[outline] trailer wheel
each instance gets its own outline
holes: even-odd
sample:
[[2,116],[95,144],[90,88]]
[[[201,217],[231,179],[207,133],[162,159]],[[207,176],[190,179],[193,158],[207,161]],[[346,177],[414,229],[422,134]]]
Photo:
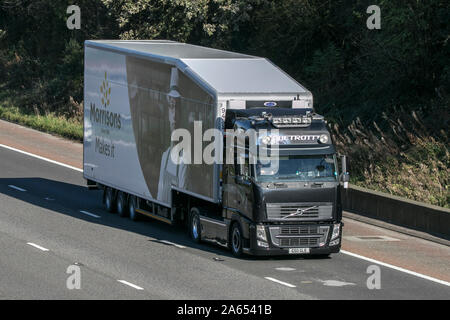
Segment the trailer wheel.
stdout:
[[193,207],[191,210],[190,214],[189,227],[189,231],[190,235],[194,242],[199,243],[201,240],[201,231],[200,218],[199,211],[197,208]]
[[119,191],[116,197],[116,202],[117,212],[119,216],[124,217],[128,215],[127,206],[127,201],[125,192]]
[[136,206],[137,200],[135,196],[131,195],[129,197],[128,206],[128,210],[130,219],[137,222],[139,217],[137,212],[136,211]]
[[231,250],[233,255],[237,257],[241,257],[243,253],[243,243],[242,232],[240,226],[238,222],[234,222],[232,226],[231,231]]
[[114,192],[112,188],[108,187],[106,187],[104,192],[105,192],[104,196],[105,206],[107,211],[111,213],[115,212],[116,207],[115,206]]

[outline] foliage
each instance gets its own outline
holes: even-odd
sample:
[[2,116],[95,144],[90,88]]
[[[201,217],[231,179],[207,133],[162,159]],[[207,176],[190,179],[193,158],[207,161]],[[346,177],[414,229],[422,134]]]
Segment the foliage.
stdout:
[[[190,0],[80,0],[76,2],[81,9],[81,30],[68,30],[66,26],[67,7],[73,3],[67,0],[0,0],[0,105],[5,106],[5,93],[8,92],[9,105],[17,106],[22,114],[54,114],[68,119],[81,118],[83,91],[83,40],[91,39],[167,39],[235,51],[267,57],[304,85],[313,93],[316,109],[330,120],[337,141],[348,135],[339,145],[339,151],[349,153],[355,183],[441,205],[448,205],[448,138],[446,134],[449,126],[449,92],[450,85],[449,44],[450,1],[442,0],[378,0],[381,11],[381,30],[370,30],[366,27],[367,7],[373,4],[370,0]],[[419,126],[413,114],[422,122]]]

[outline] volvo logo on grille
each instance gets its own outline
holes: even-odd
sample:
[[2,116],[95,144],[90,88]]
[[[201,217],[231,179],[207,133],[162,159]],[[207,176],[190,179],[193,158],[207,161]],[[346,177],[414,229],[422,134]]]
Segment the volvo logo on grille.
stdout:
[[317,206],[311,206],[313,207],[303,208],[296,208],[298,209],[294,212],[282,218],[282,219],[286,219],[293,216],[302,216],[305,212],[315,208],[317,208]]

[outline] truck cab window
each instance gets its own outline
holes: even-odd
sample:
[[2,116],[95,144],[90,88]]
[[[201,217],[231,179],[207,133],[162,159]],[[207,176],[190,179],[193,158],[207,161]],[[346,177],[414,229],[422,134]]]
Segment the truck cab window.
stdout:
[[[309,155],[307,156],[293,155],[281,156],[277,159],[264,162],[258,162],[256,166],[256,172],[257,180],[266,182],[271,181],[287,180],[292,181],[336,181],[337,177],[335,157],[334,155]],[[274,161],[278,161],[278,166],[272,162]]]

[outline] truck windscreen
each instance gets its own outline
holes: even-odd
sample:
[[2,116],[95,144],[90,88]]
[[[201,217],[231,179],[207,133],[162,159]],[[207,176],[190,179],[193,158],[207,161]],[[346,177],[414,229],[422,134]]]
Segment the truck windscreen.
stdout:
[[337,177],[335,157],[334,155],[316,155],[312,156],[296,155],[291,155],[289,156],[280,156],[278,160],[262,161],[257,163],[255,167],[257,180],[262,182],[281,181],[322,181],[326,182],[331,181],[336,181]]

